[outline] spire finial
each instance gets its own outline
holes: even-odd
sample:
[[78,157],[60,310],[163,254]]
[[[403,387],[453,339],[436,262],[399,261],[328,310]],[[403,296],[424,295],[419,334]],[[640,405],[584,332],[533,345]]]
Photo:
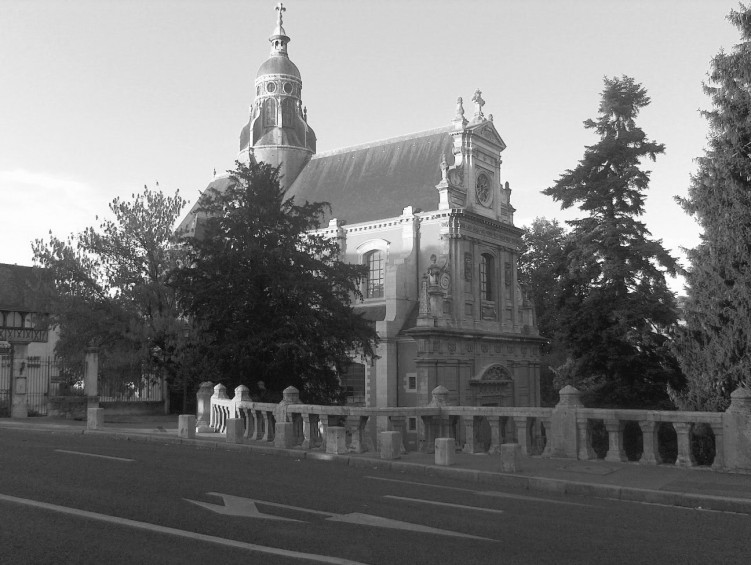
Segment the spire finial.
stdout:
[[453,121],[462,125],[466,125],[467,121],[464,116],[465,112],[463,106],[463,101],[462,97],[458,97],[456,105],[456,113]]
[[280,28],[282,27],[283,19],[283,12],[287,10],[286,9],[281,1],[276,5],[275,10],[278,11],[278,19],[277,24]]

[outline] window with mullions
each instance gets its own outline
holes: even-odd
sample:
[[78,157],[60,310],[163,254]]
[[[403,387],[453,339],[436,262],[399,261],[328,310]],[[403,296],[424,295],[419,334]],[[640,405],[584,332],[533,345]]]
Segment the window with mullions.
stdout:
[[481,298],[484,300],[491,301],[493,300],[493,256],[486,254],[482,254],[480,260],[480,269],[479,273]]
[[383,253],[377,249],[367,254],[365,258],[365,262],[368,267],[368,272],[365,293],[365,298],[379,298],[384,296],[384,276]]

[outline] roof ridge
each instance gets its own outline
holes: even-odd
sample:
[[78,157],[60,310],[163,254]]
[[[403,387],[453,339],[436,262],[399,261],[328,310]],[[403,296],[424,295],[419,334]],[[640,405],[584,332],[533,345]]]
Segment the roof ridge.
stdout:
[[366,149],[381,145],[399,142],[411,139],[416,139],[443,132],[447,132],[454,131],[455,126],[453,124],[436,128],[412,133],[400,136],[382,139],[351,146],[345,147],[314,154],[311,160],[323,157],[350,152],[358,150]]

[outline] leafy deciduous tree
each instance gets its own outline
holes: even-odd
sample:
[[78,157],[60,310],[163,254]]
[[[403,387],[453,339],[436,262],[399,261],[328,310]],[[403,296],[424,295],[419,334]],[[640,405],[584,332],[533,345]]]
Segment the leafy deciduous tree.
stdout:
[[98,229],[90,226],[83,232],[63,240],[51,234],[48,241],[36,240],[33,245],[36,264],[42,267],[48,282],[51,322],[60,328],[60,337],[55,353],[70,363],[81,363],[85,348],[90,345],[99,345],[102,364],[110,374],[132,374],[139,376],[151,368],[164,369],[169,381],[178,373],[177,361],[185,324],[178,319],[174,291],[166,285],[168,274],[178,260],[174,225],[185,203],[178,193],[171,197],[146,187],[129,202],[116,198],[109,206],[115,220],[104,220]]
[[676,348],[681,366],[687,377],[686,387],[672,392],[675,402],[684,409],[723,410],[728,406],[730,393],[740,386],[749,386],[751,370],[751,10],[742,5],[739,11],[731,11],[728,18],[740,31],[742,41],[729,53],[721,52],[713,59],[708,83],[704,85],[704,92],[711,97],[713,109],[702,113],[709,122],[711,130],[705,154],[698,159],[698,171],[692,176],[688,198],[678,199],[685,210],[696,218],[703,231],[699,246],[687,252],[690,265],[686,275],[687,297],[684,307],[686,325],[680,330]]
[[676,262],[662,246],[661,241],[651,239],[645,224],[636,219],[643,214],[650,173],[639,168],[644,158],[654,159],[664,151],[664,146],[648,139],[635,122],[637,115],[650,101],[644,88],[629,77],[606,79],[597,120],[586,120],[584,126],[599,135],[599,141],[585,149],[584,157],[575,169],[566,171],[554,185],[543,192],[561,203],[563,209],[576,205],[589,216],[568,222],[571,226],[559,305],[560,337],[571,358],[565,368],[576,377],[576,386],[587,390],[591,400],[602,406],[659,406],[668,401],[666,383],[678,381],[680,372],[668,348],[668,333],[678,320],[675,298],[667,286],[664,275],[676,273]]

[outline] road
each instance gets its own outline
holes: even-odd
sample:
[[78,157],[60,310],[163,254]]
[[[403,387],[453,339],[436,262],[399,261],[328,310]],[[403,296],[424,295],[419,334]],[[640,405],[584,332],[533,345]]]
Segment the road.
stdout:
[[334,463],[157,442],[133,442],[104,436],[56,434],[0,429],[0,564],[46,564],[221,563],[260,562],[272,564],[331,563],[405,564],[610,563],[748,563],[751,516],[572,496],[557,496],[505,488],[494,489],[426,475],[393,473],[372,469],[353,468]]

